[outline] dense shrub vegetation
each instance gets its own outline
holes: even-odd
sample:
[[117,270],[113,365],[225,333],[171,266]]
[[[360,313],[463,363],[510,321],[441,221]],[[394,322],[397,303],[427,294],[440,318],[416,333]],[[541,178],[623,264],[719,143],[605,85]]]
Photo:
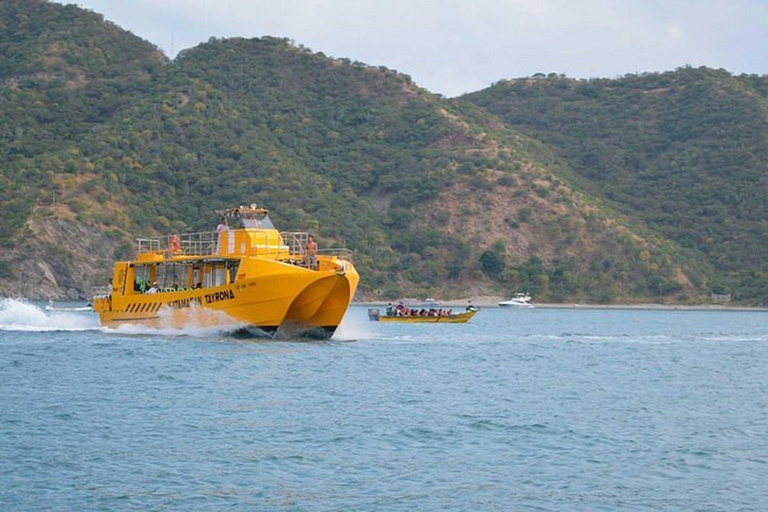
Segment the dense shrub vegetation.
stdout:
[[713,281],[713,287],[721,289],[723,281],[739,298],[762,301],[768,296],[768,276],[763,269],[763,260],[768,244],[768,102],[768,77],[749,75],[734,76],[723,70],[685,67],[672,72],[629,75],[619,79],[574,80],[559,76],[503,81],[490,88],[462,97],[501,117],[508,124],[555,148],[572,177],[593,193],[604,197],[625,213],[646,223],[649,227],[706,260],[716,269],[720,278]]

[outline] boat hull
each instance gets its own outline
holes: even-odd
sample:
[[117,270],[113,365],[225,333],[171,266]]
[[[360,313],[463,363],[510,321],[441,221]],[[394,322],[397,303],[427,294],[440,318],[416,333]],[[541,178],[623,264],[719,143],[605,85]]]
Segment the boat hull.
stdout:
[[505,302],[499,302],[498,305],[500,307],[517,308],[528,309],[533,309],[534,307],[533,305],[529,303],[524,303],[507,301]]

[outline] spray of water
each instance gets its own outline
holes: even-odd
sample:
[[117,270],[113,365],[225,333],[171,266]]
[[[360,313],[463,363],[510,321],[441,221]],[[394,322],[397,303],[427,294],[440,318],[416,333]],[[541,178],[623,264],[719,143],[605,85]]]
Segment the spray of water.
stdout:
[[202,337],[226,336],[240,331],[245,325],[234,320],[223,312],[194,305],[181,311],[169,308],[160,309],[159,318],[155,325],[151,326],[137,323],[124,323],[115,328],[104,328],[105,332],[129,335],[142,335]]
[[[106,328],[101,326],[97,315],[91,311],[48,311],[43,307],[20,299],[0,299],[0,331],[54,332],[59,331],[98,331],[126,335],[136,335],[202,337],[212,337],[227,336],[241,332],[247,326],[230,318],[224,312],[201,308],[190,315],[181,324],[173,316],[174,310],[161,310],[160,320],[156,328],[136,323],[126,323],[114,328]],[[349,311],[333,336],[334,341],[351,341],[373,337],[366,317]]]
[[333,340],[344,341],[352,341],[372,338],[374,335],[371,330],[370,322],[366,316],[362,316],[359,311],[354,310],[350,307],[334,334]]
[[206,327],[190,324],[179,327],[161,327],[155,328],[139,324],[122,324],[114,328],[104,328],[103,331],[112,334],[119,334],[132,336],[139,335],[143,336],[182,337],[202,337],[207,338],[225,336],[233,334],[240,329],[236,327],[226,326]]
[[97,318],[92,312],[74,312],[48,311],[24,300],[12,299],[0,299],[0,330],[11,331],[45,332],[62,331],[84,331],[101,329]]

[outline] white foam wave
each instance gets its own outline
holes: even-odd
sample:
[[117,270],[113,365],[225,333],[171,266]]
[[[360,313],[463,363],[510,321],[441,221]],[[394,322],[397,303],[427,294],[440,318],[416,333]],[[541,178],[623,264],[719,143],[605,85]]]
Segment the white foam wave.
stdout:
[[43,332],[66,331],[80,331],[99,330],[100,326],[97,317],[91,312],[48,312],[41,308],[24,300],[14,299],[0,299],[0,330],[9,331]]
[[103,328],[104,333],[128,335],[133,336],[139,335],[146,336],[181,337],[215,337],[228,335],[240,330],[243,326],[238,325],[226,326],[204,327],[193,325],[187,325],[180,327],[163,327],[155,328],[138,324],[123,324],[113,328]]
[[348,310],[331,339],[339,341],[352,341],[371,338],[374,334],[371,330],[370,321],[367,316],[364,317]]
[[210,337],[225,336],[237,332],[247,326],[233,319],[221,311],[216,311],[194,305],[187,310],[181,311],[168,308],[161,309],[159,314],[158,325],[149,326],[141,323],[125,323],[113,328],[104,328],[104,332],[128,335],[143,335],[173,337]]

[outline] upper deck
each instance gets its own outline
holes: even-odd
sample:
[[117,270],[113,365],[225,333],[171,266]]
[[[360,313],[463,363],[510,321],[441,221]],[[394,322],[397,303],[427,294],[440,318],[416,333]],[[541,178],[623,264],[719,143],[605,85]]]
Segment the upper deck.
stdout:
[[[278,232],[269,218],[267,209],[252,207],[241,207],[216,212],[233,223],[237,222],[242,226],[232,229],[228,228],[219,232],[213,231],[175,234],[157,237],[141,238],[136,239],[137,260],[142,262],[155,261],[173,258],[230,258],[253,257],[294,262],[305,258],[309,233],[305,231],[292,231]],[[351,262],[351,250],[333,249],[318,250],[318,256],[334,256]]]
[[308,237],[308,232],[278,232],[274,230],[232,229],[220,232],[183,233],[156,237],[137,238],[135,248],[139,260],[146,259],[146,255],[161,255],[165,257],[235,257],[252,256],[279,259],[306,255],[305,247]]

